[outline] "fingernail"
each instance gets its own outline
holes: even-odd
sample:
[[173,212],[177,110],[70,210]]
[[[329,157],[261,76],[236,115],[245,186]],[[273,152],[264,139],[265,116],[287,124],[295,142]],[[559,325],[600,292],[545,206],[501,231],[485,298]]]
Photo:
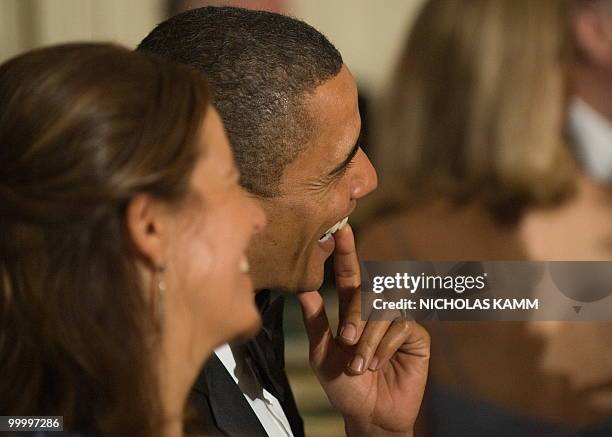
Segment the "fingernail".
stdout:
[[362,356],[358,355],[356,355],[351,362],[350,367],[353,371],[358,373],[362,372],[364,365],[364,360]]
[[346,324],[342,329],[340,333],[341,337],[345,340],[349,342],[353,342],[355,339],[357,331],[356,332],[356,327],[352,324]]
[[369,367],[369,369],[373,371],[377,370],[378,365],[379,361],[380,360],[376,357],[374,357],[371,361]]

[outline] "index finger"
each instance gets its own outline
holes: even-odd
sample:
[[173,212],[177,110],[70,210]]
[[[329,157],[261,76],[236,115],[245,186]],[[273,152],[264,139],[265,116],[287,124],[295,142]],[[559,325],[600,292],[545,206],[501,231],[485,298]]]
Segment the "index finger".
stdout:
[[339,318],[338,333],[347,344],[353,344],[358,341],[364,328],[365,322],[361,318],[360,288],[361,282],[359,261],[357,256],[353,232],[349,225],[345,225],[342,229],[338,230],[334,235],[335,242],[334,261],[335,280],[339,304]]
[[356,250],[353,231],[350,225],[346,224],[343,228],[339,229],[334,235],[335,242],[334,257],[334,266],[336,287],[340,295],[344,296],[348,294],[349,299],[361,284],[360,268]]

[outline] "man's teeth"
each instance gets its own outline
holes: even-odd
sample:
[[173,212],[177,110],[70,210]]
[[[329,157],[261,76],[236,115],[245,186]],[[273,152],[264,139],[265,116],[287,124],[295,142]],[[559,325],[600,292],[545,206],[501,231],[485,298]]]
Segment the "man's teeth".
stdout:
[[324,242],[328,240],[331,236],[333,234],[340,229],[341,229],[347,224],[348,220],[348,216],[346,217],[335,224],[325,232],[323,236],[319,239],[320,242]]
[[239,271],[242,273],[249,273],[250,271],[250,265],[248,259],[245,257],[243,257],[240,261],[239,267]]
[[338,230],[343,228],[348,222],[348,216],[346,217],[342,220],[340,222],[339,227],[338,225]]
[[330,239],[332,234],[330,233],[325,233],[319,240],[319,242],[323,243]]

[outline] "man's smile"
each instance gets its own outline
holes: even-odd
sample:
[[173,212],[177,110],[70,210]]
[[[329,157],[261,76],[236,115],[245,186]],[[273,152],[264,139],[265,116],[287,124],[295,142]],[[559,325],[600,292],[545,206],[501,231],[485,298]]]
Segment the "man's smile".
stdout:
[[348,221],[348,216],[347,216],[337,222],[324,233],[318,241],[322,243],[328,240],[335,232],[343,227]]

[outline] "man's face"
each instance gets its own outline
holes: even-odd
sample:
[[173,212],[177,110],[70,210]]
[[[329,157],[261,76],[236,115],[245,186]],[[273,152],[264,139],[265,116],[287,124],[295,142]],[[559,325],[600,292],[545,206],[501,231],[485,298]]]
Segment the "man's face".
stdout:
[[309,291],[320,288],[323,280],[324,262],[332,253],[335,245],[333,236],[322,239],[324,234],[349,215],[355,208],[358,200],[374,190],[377,185],[377,175],[370,161],[358,145],[361,123],[357,101],[356,83],[344,65],[338,74],[318,87],[308,101],[308,109],[313,122],[313,130],[310,141],[306,148],[284,171],[280,189],[282,194],[270,199],[259,199],[268,217],[268,224],[263,232],[255,236],[250,250],[251,270],[256,289],[271,288],[290,292]]

